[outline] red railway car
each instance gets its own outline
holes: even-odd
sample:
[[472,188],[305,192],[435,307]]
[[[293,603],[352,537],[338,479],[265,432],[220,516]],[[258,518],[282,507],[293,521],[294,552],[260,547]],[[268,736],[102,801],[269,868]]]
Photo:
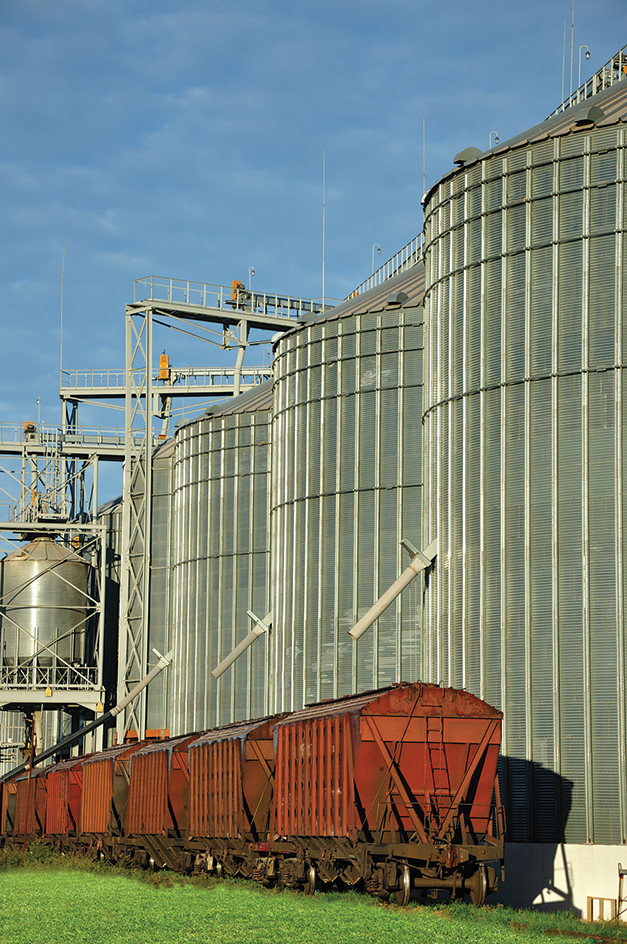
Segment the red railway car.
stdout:
[[393,688],[312,706],[290,716],[276,726],[276,781],[274,798],[277,835],[283,838],[274,849],[292,844],[295,854],[282,860],[283,882],[312,891],[318,874],[326,883],[339,878],[350,885],[362,880],[370,892],[384,899],[393,891],[398,901],[407,902],[412,888],[447,889],[454,895],[469,892],[473,900],[480,904],[495,887],[503,858],[503,820],[498,797],[497,767],[502,714],[467,692],[423,684],[401,684]]
[[40,770],[33,770],[31,776],[27,773],[19,777],[14,781],[16,792],[16,798],[13,831],[13,835],[18,837],[22,840],[26,835],[27,839],[43,838],[45,829],[45,815],[46,793],[45,783],[47,772],[45,768]]
[[62,847],[69,838],[78,838],[82,792],[83,767],[86,757],[83,756],[59,763],[52,768],[43,768],[46,773],[46,799],[45,832],[46,836],[56,838]]
[[113,747],[89,757],[83,763],[80,821],[81,841],[102,850],[110,858],[116,860],[120,855],[119,842],[125,835],[126,814],[129,785],[129,765],[131,756],[141,747],[141,742]]
[[268,870],[259,868],[259,850],[267,851],[271,826],[274,774],[273,725],[284,716],[274,717],[228,726],[208,732],[190,744],[190,847],[196,850],[206,869],[230,875],[253,876],[261,880]]
[[129,841],[128,848],[136,857],[145,851],[149,865],[160,867],[166,866],[173,870],[183,870],[185,862],[184,851],[188,833],[189,809],[189,746],[199,735],[194,734],[141,746],[132,756],[130,762],[130,782],[125,834]]

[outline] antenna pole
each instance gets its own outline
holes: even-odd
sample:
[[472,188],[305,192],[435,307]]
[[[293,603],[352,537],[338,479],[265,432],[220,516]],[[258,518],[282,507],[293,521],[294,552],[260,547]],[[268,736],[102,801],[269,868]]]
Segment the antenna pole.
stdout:
[[65,244],[63,247],[62,262],[61,285],[61,295],[60,318],[60,370],[62,373],[63,336],[63,311],[64,289],[64,274],[65,252]]
[[574,46],[574,32],[575,10],[575,0],[572,0],[572,10],[571,33],[571,49],[570,72],[570,90],[569,107],[572,102],[572,90],[573,68]]
[[426,120],[423,116],[423,192],[422,199],[421,203],[423,212],[423,227],[424,225],[424,199],[426,192]]
[[561,102],[564,103],[564,94],[565,72],[565,59],[566,39],[566,35],[567,21],[564,21],[563,49],[562,74],[562,83]]
[[322,185],[322,310],[324,313],[325,307],[325,216],[326,166],[326,151],[323,149],[323,162]]

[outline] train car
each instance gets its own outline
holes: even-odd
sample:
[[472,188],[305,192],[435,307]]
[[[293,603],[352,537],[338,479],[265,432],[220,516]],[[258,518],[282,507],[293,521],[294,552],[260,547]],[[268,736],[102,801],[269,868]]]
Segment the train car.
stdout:
[[190,744],[190,837],[188,846],[197,852],[197,866],[201,861],[207,870],[229,875],[252,876],[264,882],[268,874],[267,857],[269,839],[272,833],[273,790],[275,761],[273,739],[273,725],[285,716],[281,715],[241,724],[235,724],[210,731]]
[[55,840],[60,849],[67,848],[76,842],[79,834],[83,776],[83,766],[86,760],[86,755],[56,764],[53,768],[42,768],[46,775],[45,830],[46,838]]
[[127,744],[34,772],[28,793],[28,774],[6,782],[2,792],[2,823],[4,839],[12,844],[40,834],[61,846],[101,853],[113,862],[125,858],[137,866],[166,867],[185,872],[205,870],[313,892],[318,885],[360,886],[383,901],[394,895],[397,902],[406,905],[414,888],[436,895],[442,890],[480,905],[497,886],[503,867],[504,817],[499,798],[497,771],[502,714],[468,692],[419,683],[401,685],[310,706],[304,710],[157,742]]
[[190,862],[185,850],[189,821],[189,745],[200,736],[194,734],[143,745],[131,756],[128,807],[124,832],[128,841],[122,852],[133,856],[135,862],[159,868],[167,867],[175,871],[184,871]]
[[275,827],[278,838],[271,848],[282,853],[281,882],[313,892],[318,877],[329,884],[339,878],[350,886],[362,882],[370,893],[384,900],[394,891],[397,902],[407,904],[413,887],[433,891],[448,889],[453,897],[469,893],[473,902],[483,904],[487,895],[496,889],[503,862],[504,820],[498,797],[497,769],[502,714],[467,692],[418,683],[403,685],[307,707],[276,725]]
[[46,776],[47,772],[45,768],[40,770],[33,769],[31,776],[27,772],[14,780],[15,790],[15,810],[13,826],[13,836],[21,841],[26,840],[42,839],[45,832]]
[[129,766],[131,757],[142,745],[141,741],[113,747],[88,757],[83,765],[79,836],[81,845],[97,849],[109,860],[117,861],[125,849],[125,833],[129,786]]

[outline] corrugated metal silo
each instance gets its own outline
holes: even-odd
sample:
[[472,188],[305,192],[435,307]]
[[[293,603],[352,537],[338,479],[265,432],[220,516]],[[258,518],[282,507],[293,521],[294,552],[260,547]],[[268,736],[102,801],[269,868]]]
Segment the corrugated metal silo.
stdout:
[[625,130],[627,81],[449,173],[427,196],[425,223],[425,402],[424,407],[425,541],[438,537],[439,555],[426,593],[425,678],[468,689],[504,711],[504,754],[510,841],[616,844],[627,842],[627,795],[624,600],[627,589],[625,507],[627,428],[623,399],[625,264]]
[[250,632],[249,608],[261,619],[268,613],[269,425],[273,383],[268,382],[180,428],[176,434],[174,468],[172,590],[171,614],[175,633],[172,672],[173,700],[172,735],[263,715],[266,711],[267,667],[266,638],[261,638],[216,682],[210,671]]
[[[172,645],[171,599],[173,475],[175,440],[171,439],[154,451],[152,459],[151,554],[150,563],[150,598],[148,632],[148,646],[150,665],[154,661],[153,647],[163,654],[167,653]],[[167,670],[159,674],[148,687],[146,694],[146,726],[148,731],[170,730],[173,724],[172,685],[171,672]]]
[[[152,500],[151,506],[150,531],[148,629],[147,641],[148,665],[153,666],[157,658],[152,651],[153,647],[164,655],[172,646],[171,613],[171,592],[173,489],[173,469],[175,441],[172,437],[152,452],[151,485]],[[171,670],[159,674],[145,692],[146,730],[154,732],[169,730],[173,722],[173,709],[171,693]],[[129,553],[131,565],[135,573],[140,573],[143,566],[144,542],[137,534],[137,540],[131,542]],[[131,499],[135,506],[135,513],[140,514],[144,499],[144,474],[136,477]],[[138,598],[131,599],[129,622],[142,620],[142,607]]]
[[417,582],[356,645],[346,633],[399,573],[408,555],[398,545],[403,536],[420,545],[421,486],[422,324],[423,269],[420,264],[359,297],[343,303],[325,317],[293,329],[276,342],[272,477],[273,672],[275,686],[272,711],[301,709],[305,703],[378,687],[401,679],[414,680],[420,676],[418,604],[422,594]]

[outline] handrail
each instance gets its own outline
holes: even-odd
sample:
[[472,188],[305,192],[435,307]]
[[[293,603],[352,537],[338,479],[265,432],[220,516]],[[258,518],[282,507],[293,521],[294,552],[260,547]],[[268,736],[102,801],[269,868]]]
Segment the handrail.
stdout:
[[415,265],[422,257],[422,234],[419,234],[375,271],[372,275],[358,286],[346,299],[352,298],[380,284],[395,275]]
[[320,312],[323,306],[321,301],[273,293],[263,293],[247,290],[239,283],[241,287],[220,285],[156,276],[148,276],[134,281],[134,302],[155,301],[192,306],[198,308],[207,308],[220,309],[234,313],[271,315],[288,319],[296,319],[304,314]]
[[[258,384],[268,379],[272,373],[271,366],[243,366],[238,370],[233,367],[204,367],[168,368],[167,376],[161,377],[158,370],[153,377],[153,384],[158,387],[175,385],[179,387],[213,386],[232,386],[237,372],[244,384]],[[94,369],[62,369],[61,374],[60,390],[64,393],[72,391],[101,390],[105,393],[112,390],[118,391],[122,396],[126,387],[126,369]],[[145,379],[145,368],[132,370],[133,382],[136,388],[141,387]]]
[[558,106],[547,118],[551,118],[580,103],[588,99],[614,84],[627,78],[627,45],[625,45],[599,70]]
[[26,666],[0,666],[0,689],[32,689],[52,687],[58,690],[91,690],[98,689],[98,669],[94,667],[54,666],[49,667],[32,665]]
[[[55,447],[64,443],[96,445],[124,445],[124,429],[119,427],[89,426],[70,429],[64,431],[59,427],[33,424],[26,431],[23,423],[16,423],[0,421],[0,444],[9,445],[48,445]],[[140,431],[133,431],[139,439],[144,434]]]

